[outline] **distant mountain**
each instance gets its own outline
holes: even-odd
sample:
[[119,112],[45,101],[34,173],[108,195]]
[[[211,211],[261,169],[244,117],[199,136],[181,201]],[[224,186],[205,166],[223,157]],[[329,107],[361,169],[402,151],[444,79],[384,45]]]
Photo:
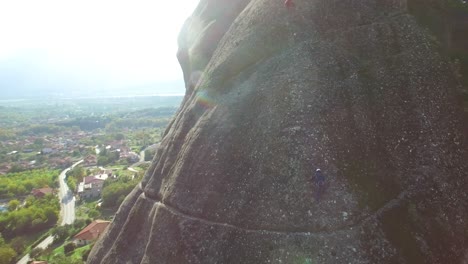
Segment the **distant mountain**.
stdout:
[[119,87],[92,87],[80,86],[66,82],[59,84],[60,82],[52,83],[48,86],[38,83],[30,86],[22,84],[28,81],[22,81],[18,79],[1,78],[2,74],[0,71],[0,100],[37,98],[49,97],[60,98],[71,98],[94,97],[107,97],[130,96],[136,96],[162,94],[162,95],[173,94],[183,95],[185,91],[183,80],[163,83],[154,83],[142,85]]
[[110,96],[148,95],[161,94],[180,94],[185,92],[185,86],[181,76],[181,80],[169,81],[148,81],[148,82],[137,80],[133,83],[132,81],[121,81],[119,76],[109,76],[104,73],[83,69],[77,69],[70,67],[58,69],[56,65],[52,66],[47,63],[51,59],[45,54],[36,51],[32,51],[7,59],[0,60],[0,100],[49,97],[87,97]]

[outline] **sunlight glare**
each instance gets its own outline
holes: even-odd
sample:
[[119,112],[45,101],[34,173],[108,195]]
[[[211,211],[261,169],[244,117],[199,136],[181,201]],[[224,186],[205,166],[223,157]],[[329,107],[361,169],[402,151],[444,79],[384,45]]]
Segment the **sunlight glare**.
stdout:
[[156,80],[165,81],[182,79],[180,69],[175,56],[177,49],[177,36],[185,20],[198,4],[198,0],[172,1],[151,1],[147,0],[127,1],[92,1],[88,0],[80,1],[46,0],[42,1],[1,1],[0,6],[0,61],[20,56],[26,56],[30,53],[40,53],[46,58],[41,61],[41,66],[59,71],[83,71],[95,75],[102,75],[120,82],[140,82]]

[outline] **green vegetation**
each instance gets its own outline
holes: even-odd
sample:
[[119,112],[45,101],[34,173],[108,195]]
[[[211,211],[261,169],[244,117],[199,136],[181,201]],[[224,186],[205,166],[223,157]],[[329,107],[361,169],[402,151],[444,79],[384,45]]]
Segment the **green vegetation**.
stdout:
[[98,157],[97,164],[99,166],[103,166],[108,165],[114,163],[118,161],[120,157],[120,153],[116,151],[109,151],[105,149],[100,152]]
[[29,194],[32,190],[34,188],[53,187],[57,186],[57,179],[60,171],[54,170],[40,169],[36,170],[14,173],[10,173],[0,177],[0,199],[24,196]]
[[66,177],[66,182],[71,191],[75,191],[79,182],[82,182],[84,177],[86,177],[86,172],[82,166],[77,166],[71,170],[67,172]]
[[92,219],[96,219],[100,217],[101,216],[101,212],[95,208],[97,208],[97,201],[80,201],[80,205],[76,207],[76,216],[77,220],[83,221],[87,220],[91,221]]
[[30,258],[36,259],[37,258],[45,251],[41,248],[34,248],[30,251],[29,255],[30,253]]
[[88,131],[95,130],[101,128],[101,129],[105,127],[111,120],[109,117],[98,117],[90,116],[88,117],[77,117],[76,119],[64,121],[57,123],[58,125],[71,128],[76,127],[84,131]]
[[[19,256],[25,249],[29,245],[36,240],[37,236],[34,234],[39,234],[57,222],[59,209],[58,199],[53,194],[40,199],[36,199],[30,196],[24,202],[17,199],[13,199],[8,202],[8,212],[0,213],[0,232],[7,238],[12,240],[8,243]],[[2,198],[19,197],[29,194],[33,188],[37,188],[56,185],[58,171],[41,169],[27,172],[15,173],[8,174],[0,178],[0,194]]]
[[51,194],[39,199],[29,196],[22,207],[15,209],[17,210],[0,213],[0,232],[7,238],[12,238],[20,235],[34,233],[52,227],[57,221],[60,208],[59,202],[57,197]]
[[76,247],[74,243],[70,242],[69,242],[65,244],[63,248],[64,250],[64,254],[68,255],[74,251]]
[[14,211],[19,208],[20,204],[20,202],[18,200],[14,199],[12,200],[10,200],[8,204],[8,210],[10,211]]
[[62,243],[68,239],[72,239],[74,235],[81,231],[84,227],[90,223],[92,223],[90,219],[86,220],[82,219],[78,219],[71,225],[57,226],[51,229],[50,233],[54,236],[54,244],[58,244]]
[[119,206],[123,201],[128,194],[134,189],[137,184],[141,181],[142,176],[141,174],[133,179],[130,177],[125,177],[123,176],[119,177],[115,180],[107,180],[104,185],[102,192],[102,207],[112,207]]
[[[59,132],[62,128],[58,126],[54,125],[47,125],[39,124],[35,124],[27,127],[23,130],[21,132],[22,135],[35,135],[35,136],[43,134],[51,134]],[[39,145],[38,145],[39,147],[41,146]]]
[[156,150],[154,149],[147,149],[149,150],[145,150],[145,161],[151,161],[156,153]]
[[140,164],[136,167],[134,167],[135,170],[135,168],[142,171],[143,172],[144,172],[149,168],[150,164],[148,163],[141,163],[143,164]]
[[[127,153],[131,151],[138,153],[148,146],[159,142],[162,133],[176,111],[183,97],[140,97],[136,98],[110,98],[67,100],[49,100],[45,101],[31,100],[25,100],[12,102],[0,100],[0,165],[0,175],[10,172],[18,172],[41,168],[52,168],[63,169],[69,167],[74,161],[89,157],[89,164],[95,165],[98,161],[100,166],[104,165],[115,164],[129,165],[135,162],[135,155]],[[95,161],[95,146],[102,150],[109,145],[113,146],[108,153],[102,153]],[[122,158],[117,154],[116,149],[122,150]]]
[[86,260],[92,246],[93,245],[88,245],[77,248],[75,248],[74,244],[68,242],[64,245],[60,246],[56,248],[51,252],[43,252],[38,259],[42,259],[46,260],[51,264],[65,264],[63,263],[72,264],[82,264]]
[[1,235],[0,233],[0,263],[6,263],[4,264],[12,263],[12,262],[15,258],[17,256],[17,252],[9,245],[5,243],[5,241]]
[[[76,208],[76,216],[78,220],[97,219],[102,219],[111,220],[119,206],[125,198],[141,180],[144,172],[149,165],[144,163],[137,167],[134,167],[132,171],[125,166],[121,165],[106,168],[113,170],[112,174],[116,176],[116,178],[110,178],[105,181],[100,200],[80,200]],[[100,171],[98,169],[94,171],[88,171],[88,175],[92,175]]]
[[70,264],[82,264],[83,262],[80,258],[80,260],[75,259],[71,257],[68,257],[64,255],[58,255],[53,258],[50,259],[48,263],[53,264],[61,264],[65,263]]
[[81,261],[86,261],[90,252],[92,248],[91,245],[88,245],[78,248],[75,249],[73,255],[71,256],[73,259],[77,259],[81,258],[83,260]]
[[129,142],[131,142],[133,147],[132,148],[133,151],[138,152],[142,151],[145,148],[160,141],[163,131],[162,127],[157,129],[144,129],[133,132],[134,133],[129,133],[128,138],[129,138]]
[[74,244],[71,242],[74,235],[75,235],[79,232],[87,225],[92,221],[88,219],[89,220],[77,220],[73,225],[59,226],[52,229],[51,233],[54,237],[54,244],[46,250],[37,252],[36,259],[46,260],[50,263],[78,263],[82,264],[86,259],[92,246],[93,245],[87,245],[82,247],[76,248]]
[[173,116],[175,112],[175,108],[169,107],[171,108],[165,107],[167,108],[149,108],[136,111],[129,113],[120,114],[109,123],[105,126],[107,131],[120,131],[125,128],[134,129],[147,128],[164,127],[168,125],[169,119]]
[[[38,232],[15,237],[9,241],[4,241],[7,242],[7,246],[11,248],[15,251],[17,258],[22,256],[27,252],[31,252],[31,249],[35,247],[36,246],[48,236],[48,230],[45,230]],[[2,262],[0,261],[0,263],[4,263]]]
[[0,128],[0,140],[7,140],[14,139],[15,137],[15,130],[11,129]]

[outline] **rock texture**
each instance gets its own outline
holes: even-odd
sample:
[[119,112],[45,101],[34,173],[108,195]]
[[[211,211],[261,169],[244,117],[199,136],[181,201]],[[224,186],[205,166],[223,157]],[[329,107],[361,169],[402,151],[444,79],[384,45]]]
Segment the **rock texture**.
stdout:
[[[108,231],[96,245],[89,256],[88,263],[465,263],[468,255],[467,141],[457,79],[434,38],[415,21],[405,0],[295,0],[295,8],[284,8],[283,1],[261,0],[202,0],[181,33],[179,56],[187,86],[187,93],[183,104],[169,128],[143,181],[124,201]],[[328,187],[320,201],[315,200],[311,176],[317,166],[325,172]]]

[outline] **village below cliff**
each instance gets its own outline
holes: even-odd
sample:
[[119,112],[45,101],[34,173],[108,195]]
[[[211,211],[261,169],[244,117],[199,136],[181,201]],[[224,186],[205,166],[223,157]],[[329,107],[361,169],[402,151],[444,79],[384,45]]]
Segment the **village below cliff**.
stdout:
[[63,99],[45,100],[36,99],[18,100],[0,100],[0,263],[47,263],[83,263],[94,242],[105,229],[113,217],[121,202],[140,180],[153,157],[165,128],[175,113],[182,99],[182,96],[141,96],[137,97]]

